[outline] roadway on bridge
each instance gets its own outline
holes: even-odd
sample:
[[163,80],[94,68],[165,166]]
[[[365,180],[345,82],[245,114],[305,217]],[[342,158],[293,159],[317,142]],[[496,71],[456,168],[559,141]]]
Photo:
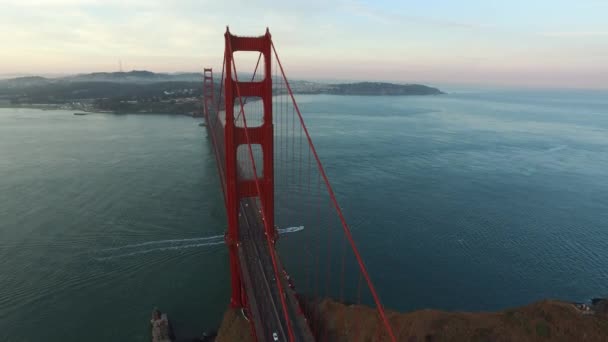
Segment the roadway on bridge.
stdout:
[[[281,302],[281,295],[275,277],[274,269],[260,214],[259,208],[253,199],[247,199],[240,205],[239,222],[240,237],[239,254],[244,285],[248,300],[258,340],[265,341],[274,341],[273,333],[277,334],[278,341],[289,341],[288,328]],[[305,319],[300,312],[295,292],[291,290],[283,274],[283,269],[277,256],[277,264],[280,275],[279,279],[284,290],[288,315],[294,335],[296,341],[315,341]]]

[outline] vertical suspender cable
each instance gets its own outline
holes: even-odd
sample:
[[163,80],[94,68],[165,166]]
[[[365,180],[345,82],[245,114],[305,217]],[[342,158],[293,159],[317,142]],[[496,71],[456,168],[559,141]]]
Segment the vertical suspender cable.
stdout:
[[283,78],[295,109],[298,115],[298,117],[306,135],[309,145],[314,156],[319,170],[329,193],[331,202],[339,217],[343,230],[354,253],[365,280],[371,293],[379,314],[391,341],[396,341],[394,334],[386,316],[382,304],[369,275],[358,250],[340,207],[337,202],[334,191],[329,182],[329,180],[321,163],[300,111],[286,76],[281,62],[273,43],[271,42],[272,49],[279,65],[281,72]]

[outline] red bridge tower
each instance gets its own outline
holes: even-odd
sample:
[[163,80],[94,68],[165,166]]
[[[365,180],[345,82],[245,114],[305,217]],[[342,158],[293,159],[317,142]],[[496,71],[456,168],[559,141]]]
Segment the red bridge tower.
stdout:
[[[227,239],[230,257],[231,281],[231,306],[236,307],[245,306],[245,297],[240,272],[237,245],[239,238],[239,215],[241,200],[254,197],[258,197],[261,202],[265,220],[264,225],[267,234],[274,239],[274,189],[272,91],[271,62],[271,36],[267,28],[265,35],[260,37],[241,37],[233,35],[227,30],[225,37],[226,42],[225,59],[226,70],[224,83],[225,87],[225,136],[224,134],[226,185],[226,203],[228,223]],[[261,81],[244,82],[239,80],[233,69],[234,63],[233,51],[253,51],[262,53],[264,68],[264,75]],[[263,171],[260,175],[260,166],[257,170],[259,189],[257,188],[255,179],[245,179],[240,173],[240,168],[237,158],[237,150],[239,146],[248,147],[248,143],[260,145],[263,158]],[[235,108],[237,108],[236,117],[246,114],[241,111],[240,101],[246,97],[259,97],[263,105],[263,121],[261,125],[256,127],[241,127],[235,117]],[[247,121],[247,116],[242,119]]]

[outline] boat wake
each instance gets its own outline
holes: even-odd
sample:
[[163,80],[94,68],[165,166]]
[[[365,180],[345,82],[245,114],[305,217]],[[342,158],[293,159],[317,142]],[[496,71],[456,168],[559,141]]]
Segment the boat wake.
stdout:
[[195,244],[189,244],[176,246],[162,247],[155,248],[151,249],[141,250],[128,253],[121,254],[95,258],[95,260],[99,261],[103,261],[132,256],[151,253],[153,252],[175,250],[179,250],[189,248],[193,248],[209,246],[224,244],[224,241],[219,241],[217,242],[211,242]]
[[278,233],[281,234],[292,233],[300,231],[304,229],[304,226],[296,226],[294,227],[280,228],[278,229]]
[[215,235],[215,236],[195,238],[183,239],[176,239],[162,240],[150,241],[141,243],[125,245],[126,246],[114,247],[101,250],[106,251],[121,250],[125,249],[141,247],[153,245],[170,244],[177,244],[186,242],[190,242],[212,240],[219,240],[223,239],[223,235]]
[[[224,235],[216,235],[212,236],[183,239],[171,239],[150,241],[103,249],[98,252],[101,256],[93,258],[98,261],[105,261],[151,253],[155,252],[181,250],[184,249],[206,247],[224,244]],[[285,234],[298,232],[303,230],[305,226],[296,226],[292,227],[282,228],[277,229],[279,234]],[[123,252],[118,254],[112,254],[117,251]]]

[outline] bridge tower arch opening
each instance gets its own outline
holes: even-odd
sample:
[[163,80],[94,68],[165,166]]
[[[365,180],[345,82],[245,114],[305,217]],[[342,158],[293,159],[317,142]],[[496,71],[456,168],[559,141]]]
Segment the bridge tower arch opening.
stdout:
[[[248,198],[257,197],[262,203],[261,207],[264,212],[263,216],[267,221],[263,226],[269,236],[275,239],[274,220],[274,171],[273,158],[274,152],[272,106],[271,45],[271,36],[268,29],[263,36],[255,37],[244,37],[232,35],[228,29],[225,34],[225,72],[224,76],[225,120],[224,136],[226,184],[226,204],[228,224],[227,239],[229,249],[231,280],[231,306],[236,307],[244,306],[243,282],[241,278],[238,255],[239,229],[239,214],[242,201]],[[237,75],[233,75],[234,55],[237,51],[260,52],[263,65],[263,76],[261,80],[247,81],[238,80]],[[250,144],[260,145],[263,165],[258,165],[256,169],[263,170],[263,174],[258,172],[257,185],[255,180],[244,176],[244,172],[238,162],[237,151]],[[243,98],[258,97],[262,103],[263,113],[263,119],[261,125],[250,127],[237,124],[240,115],[246,115],[239,105]]]

